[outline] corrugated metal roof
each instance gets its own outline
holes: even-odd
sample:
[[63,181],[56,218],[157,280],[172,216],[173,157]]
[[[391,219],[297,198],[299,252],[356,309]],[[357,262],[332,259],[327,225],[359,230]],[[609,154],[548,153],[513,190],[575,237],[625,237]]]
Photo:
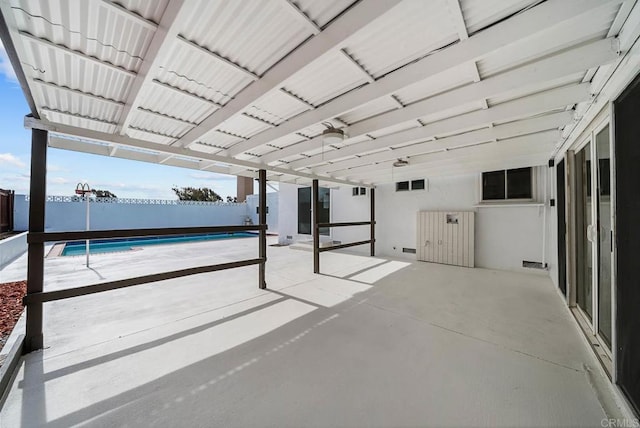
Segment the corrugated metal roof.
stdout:
[[35,78],[54,83],[59,86],[64,86],[112,99],[120,101],[124,100],[133,77],[129,74],[118,71],[113,68],[104,66],[76,55],[24,38],[23,41],[26,47],[23,62],[25,74],[29,78]]
[[405,0],[382,17],[375,21],[353,37],[346,47],[347,52],[352,56],[373,76],[377,77],[385,74],[450,43],[456,41],[458,37],[445,0]]
[[314,105],[319,105],[340,95],[354,88],[367,83],[368,80],[366,76],[340,52],[332,52],[323,56],[287,81],[285,85],[285,89],[293,94]]
[[310,107],[288,95],[280,91],[274,91],[250,106],[246,111],[250,115],[260,118],[270,123],[279,124],[290,118],[310,109]]
[[175,119],[154,114],[152,112],[138,109],[133,113],[133,117],[131,121],[131,126],[135,128],[150,130],[154,130],[158,133],[176,138],[178,138],[194,126]]
[[183,42],[174,41],[165,62],[157,72],[156,77],[161,81],[188,91],[220,104],[225,104],[252,81],[250,77],[200,50],[196,50],[186,46]]
[[588,40],[600,39],[605,37],[621,5],[613,3],[599,9],[593,13],[589,13],[569,21],[565,25],[553,27],[548,31],[538,33],[517,43],[513,43],[506,46],[499,51],[477,62],[481,77],[485,78],[524,63],[562,50]]
[[395,93],[396,97],[404,104],[407,105],[428,97],[447,91],[471,82],[473,79],[471,67],[474,65],[470,63],[466,63],[447,71],[443,73],[439,73],[426,79],[404,88]]
[[222,132],[217,131],[213,131],[208,133],[200,139],[200,142],[213,146],[224,148],[228,148],[244,139],[237,136],[226,134]]
[[554,80],[535,84],[523,85],[516,90],[487,99],[487,104],[491,106],[541,92],[547,90],[567,85],[573,83],[579,83],[582,79],[585,73],[577,73]]
[[154,133],[148,132],[144,132],[147,130],[130,127],[126,133],[133,138],[150,141],[161,144],[172,144],[176,139],[169,136],[165,136],[157,134],[154,129]]
[[43,111],[43,115],[50,121],[67,125],[108,133],[114,133],[116,130],[116,125],[107,123],[101,121],[93,120],[88,116],[84,117],[70,115],[62,112],[50,111]]
[[35,36],[99,59],[132,70],[137,70],[148,47],[154,32],[129,15],[119,12],[112,6],[105,2],[96,3],[82,0],[52,0],[45,2],[23,1],[13,3],[12,7],[15,12],[16,23],[19,29]]
[[218,108],[210,102],[199,99],[191,95],[171,89],[159,84],[153,84],[144,94],[145,96],[140,105],[144,108],[176,117],[194,123],[199,123],[206,117]]
[[185,37],[260,75],[272,66],[311,35],[310,31],[304,24],[285,13],[284,8],[289,6],[279,1],[247,1],[201,0],[198,5],[190,9],[190,14],[185,20],[180,32]]
[[135,13],[155,23],[159,23],[168,3],[168,0],[156,0],[152,1],[144,0],[111,0],[116,4],[122,5],[126,9]]
[[537,2],[539,0],[459,0],[461,8],[469,34],[472,34],[479,30],[489,26],[512,14],[517,12]]
[[325,0],[321,1],[311,0],[297,0],[292,2],[315,23],[320,27],[324,27],[329,22],[353,4],[356,1],[350,0]]
[[351,111],[343,114],[339,116],[339,119],[349,124],[353,124],[360,121],[377,115],[388,111],[395,110],[401,106],[389,96],[380,98]]
[[227,133],[240,136],[245,138],[249,138],[257,133],[272,127],[256,119],[243,115],[235,116],[224,122],[218,127],[219,130]]

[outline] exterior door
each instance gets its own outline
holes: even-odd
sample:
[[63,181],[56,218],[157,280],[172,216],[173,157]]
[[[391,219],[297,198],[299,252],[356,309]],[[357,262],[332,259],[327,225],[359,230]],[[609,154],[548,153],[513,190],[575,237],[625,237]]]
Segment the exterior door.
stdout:
[[576,221],[576,303],[589,320],[592,321],[593,309],[593,211],[591,185],[591,142],[589,142],[575,155],[575,187],[574,187],[576,206],[575,205]]

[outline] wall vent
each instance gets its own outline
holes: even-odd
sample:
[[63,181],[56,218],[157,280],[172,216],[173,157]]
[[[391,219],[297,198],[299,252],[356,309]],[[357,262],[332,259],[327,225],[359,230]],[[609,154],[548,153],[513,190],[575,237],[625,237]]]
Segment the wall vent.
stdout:
[[294,238],[290,235],[288,235],[287,234],[286,239],[290,240]]
[[416,249],[414,248],[403,248],[402,251],[404,253],[409,253],[414,254],[416,253]]
[[540,262],[527,261],[523,261],[522,264],[523,267],[526,268],[542,269],[546,269],[546,264],[544,265]]

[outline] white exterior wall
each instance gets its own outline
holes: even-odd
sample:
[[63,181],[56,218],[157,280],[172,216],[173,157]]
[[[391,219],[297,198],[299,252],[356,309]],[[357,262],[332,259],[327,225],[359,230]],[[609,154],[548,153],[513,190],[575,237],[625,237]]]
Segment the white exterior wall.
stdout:
[[[480,267],[538,273],[543,271],[522,267],[522,260],[541,262],[543,254],[543,218],[544,208],[540,206],[489,206],[477,207],[480,197],[479,174],[432,178],[427,180],[426,190],[395,192],[395,183],[380,185],[376,190],[376,255],[391,256],[415,261],[415,254],[403,253],[402,248],[416,248],[416,214],[421,210],[476,211],[475,238],[475,265]],[[352,188],[345,186],[331,190],[331,222],[369,220],[369,196],[352,196]],[[287,242],[286,236],[293,236],[288,242],[311,239],[309,235],[297,235],[297,188],[301,186],[280,184],[280,242]],[[334,228],[331,239],[345,243],[368,239],[370,230],[364,227]],[[541,167],[536,169],[537,194],[535,199],[542,204],[543,192],[543,173],[549,168]],[[364,254],[368,253],[367,245],[349,249]],[[548,236],[546,248],[552,246]],[[551,217],[548,212],[547,221]]]
[[[251,217],[248,203],[226,204],[209,203],[177,204],[168,201],[140,200],[140,203],[128,203],[90,202],[90,226],[91,230],[180,227],[219,226],[228,225],[243,225],[247,216]],[[50,231],[62,231],[85,230],[86,206],[84,201],[69,201],[69,198],[52,198],[46,202],[45,230]],[[15,195],[15,230],[28,230],[29,204],[25,195]],[[274,214],[267,216],[270,232],[275,233],[278,223],[277,214],[278,210],[274,209]],[[257,221],[254,206],[252,212],[255,225]],[[278,197],[271,196],[272,201]]]
[[28,247],[27,242],[27,234],[26,232],[4,239],[0,240],[0,269],[1,269],[26,252]]
[[[267,205],[268,209],[267,216],[267,221],[268,229],[267,233],[272,234],[278,234],[278,217],[279,209],[278,210],[279,201],[278,192],[272,192],[267,194]],[[248,195],[246,199],[246,208],[247,216],[250,217],[253,224],[258,224],[259,222],[258,216],[256,209],[259,203],[259,195]]]

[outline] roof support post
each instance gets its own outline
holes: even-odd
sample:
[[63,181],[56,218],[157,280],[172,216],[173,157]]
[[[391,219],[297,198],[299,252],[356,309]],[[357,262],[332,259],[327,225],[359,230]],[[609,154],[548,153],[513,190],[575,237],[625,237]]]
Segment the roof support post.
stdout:
[[370,222],[371,220],[370,229],[370,256],[375,256],[375,188],[370,188]]
[[[44,233],[45,223],[46,183],[46,166],[48,131],[36,129],[32,129],[31,170],[29,216],[29,233]],[[25,354],[43,348],[43,305],[41,301],[37,303],[30,303],[26,305],[26,335],[24,349]],[[44,243],[28,243],[27,295],[43,292],[44,270]]]
[[[262,169],[259,172],[259,223],[262,227],[267,225],[267,211],[266,182],[267,184],[266,175],[266,170]],[[259,289],[266,289],[266,285],[265,270],[267,257],[266,228],[264,228],[259,231],[259,257],[262,261],[259,265]]]
[[318,274],[320,271],[319,232],[318,221],[318,210],[319,188],[319,183],[317,179],[312,180],[312,222],[313,244],[314,268],[314,273]]

